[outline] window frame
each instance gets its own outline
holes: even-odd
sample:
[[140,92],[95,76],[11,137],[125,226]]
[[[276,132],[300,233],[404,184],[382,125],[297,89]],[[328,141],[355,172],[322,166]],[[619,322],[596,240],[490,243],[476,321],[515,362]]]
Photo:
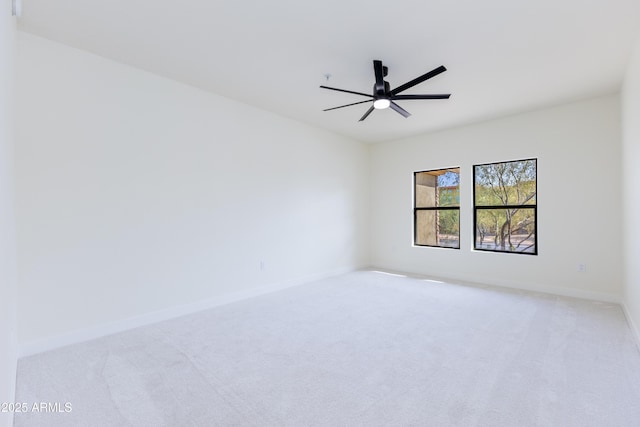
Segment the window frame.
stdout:
[[[539,252],[538,235],[538,213],[537,209],[538,203],[538,158],[527,158],[525,159],[512,160],[474,164],[472,168],[473,176],[473,250],[476,251],[498,253],[516,254],[537,256]],[[533,161],[535,165],[535,204],[519,204],[478,206],[476,203],[476,167],[481,166],[494,165],[508,163],[525,162],[528,161]],[[491,249],[477,247],[478,233],[477,219],[479,210],[504,210],[513,208],[533,209],[534,221],[534,231],[533,235],[534,241],[534,252],[529,252]]]
[[[460,239],[460,203],[459,199],[460,195],[460,176],[461,166],[457,166],[453,167],[414,171],[413,174],[413,243],[413,247],[425,247],[451,249],[459,250],[461,248]],[[417,207],[417,196],[416,191],[418,174],[432,172],[446,171],[446,172],[457,170],[458,176],[458,206],[447,206],[421,207]],[[418,231],[418,211],[447,211],[450,210],[458,210],[458,247],[449,246],[421,244],[417,243]]]

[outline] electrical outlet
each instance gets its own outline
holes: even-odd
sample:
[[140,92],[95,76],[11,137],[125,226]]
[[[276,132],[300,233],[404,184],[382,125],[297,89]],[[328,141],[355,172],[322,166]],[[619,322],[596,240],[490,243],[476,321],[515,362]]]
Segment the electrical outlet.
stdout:
[[580,272],[586,272],[586,264],[582,263],[579,263],[577,266],[577,271]]

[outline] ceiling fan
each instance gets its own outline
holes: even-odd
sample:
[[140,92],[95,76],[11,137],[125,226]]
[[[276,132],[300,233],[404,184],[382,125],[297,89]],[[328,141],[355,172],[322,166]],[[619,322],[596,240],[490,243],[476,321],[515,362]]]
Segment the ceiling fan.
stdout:
[[359,95],[371,98],[367,100],[339,106],[322,110],[328,111],[369,102],[373,102],[373,104],[358,121],[364,121],[374,109],[381,109],[390,108],[397,112],[406,118],[412,115],[393,101],[400,100],[433,99],[448,99],[451,94],[413,95],[398,95],[402,92],[420,83],[438,75],[447,70],[443,65],[391,90],[388,82],[384,80],[388,73],[388,67],[384,66],[380,60],[374,60],[373,65],[375,76],[375,83],[373,89],[373,95],[321,85],[320,88]]

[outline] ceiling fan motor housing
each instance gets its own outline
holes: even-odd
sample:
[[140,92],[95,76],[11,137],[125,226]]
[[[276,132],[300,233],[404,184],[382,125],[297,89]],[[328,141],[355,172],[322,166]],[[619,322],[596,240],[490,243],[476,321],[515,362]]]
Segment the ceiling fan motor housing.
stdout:
[[374,99],[389,98],[388,94],[390,91],[390,86],[388,82],[384,80],[384,85],[383,90],[379,91],[377,89],[377,85],[374,85]]

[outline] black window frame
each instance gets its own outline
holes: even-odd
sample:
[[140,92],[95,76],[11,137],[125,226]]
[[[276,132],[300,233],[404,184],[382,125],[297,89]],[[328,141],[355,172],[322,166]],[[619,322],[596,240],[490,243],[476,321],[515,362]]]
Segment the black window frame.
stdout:
[[[537,211],[538,199],[538,158],[528,158],[526,159],[511,160],[478,164],[473,165],[472,169],[473,175],[473,228],[474,232],[473,241],[473,247],[474,251],[514,254],[537,256],[539,252],[538,237],[538,215]],[[476,167],[481,166],[520,162],[526,161],[533,161],[535,164],[535,204],[529,204],[490,205],[484,205],[478,206],[476,199]],[[530,252],[490,249],[477,247],[478,237],[478,231],[477,218],[479,210],[497,210],[514,209],[512,208],[533,209],[534,219],[534,231],[533,235],[534,243],[534,251]]]
[[[438,207],[440,206],[428,207],[417,207],[417,197],[416,193],[417,179],[417,175],[423,173],[446,171],[445,173],[456,169],[459,177],[461,168],[459,165],[454,167],[432,169],[413,172],[413,245],[417,247],[429,247],[460,250],[460,203],[458,199],[458,206],[446,206]],[[451,246],[435,245],[421,244],[417,243],[418,231],[418,211],[445,211],[448,210],[458,210],[458,247]],[[458,179],[458,198],[460,195],[460,179]]]

